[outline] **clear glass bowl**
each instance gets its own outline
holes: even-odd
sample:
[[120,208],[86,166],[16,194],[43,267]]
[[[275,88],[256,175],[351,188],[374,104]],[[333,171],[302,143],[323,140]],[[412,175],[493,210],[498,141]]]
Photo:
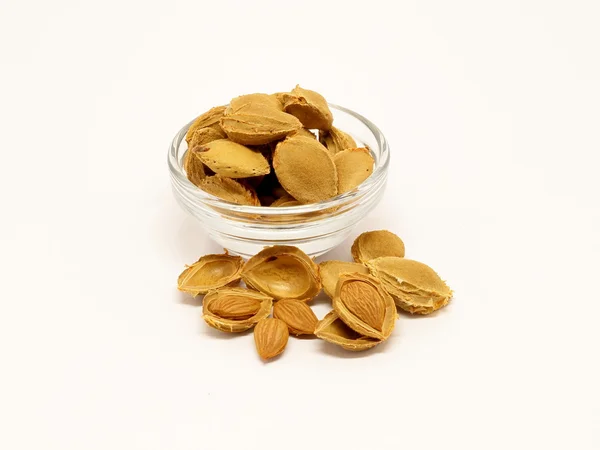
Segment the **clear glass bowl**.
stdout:
[[212,239],[234,254],[250,257],[269,245],[295,245],[311,256],[318,256],[332,249],[349,236],[354,226],[374,208],[382,197],[386,183],[389,163],[389,148],[384,136],[378,127],[361,115],[343,107],[330,104],[336,126],[353,136],[359,146],[368,146],[375,160],[374,169],[370,177],[354,190],[319,203],[288,207],[262,207],[237,205],[220,199],[199,189],[187,179],[183,166],[183,160],[187,147],[184,137],[193,121],[184,126],[175,136],[169,149],[168,162],[174,196],[183,209],[198,220]]

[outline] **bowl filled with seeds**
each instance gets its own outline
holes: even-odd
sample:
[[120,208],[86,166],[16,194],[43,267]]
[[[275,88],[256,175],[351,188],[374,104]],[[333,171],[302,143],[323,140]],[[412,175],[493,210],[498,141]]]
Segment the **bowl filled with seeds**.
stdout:
[[316,92],[296,86],[291,92],[243,95],[230,100],[228,104],[210,109],[183,127],[175,136],[169,149],[168,162],[174,195],[181,207],[199,222],[212,239],[233,253],[247,257],[256,254],[266,246],[279,245],[294,245],[312,257],[323,254],[337,245],[349,236],[354,226],[376,206],[384,193],[389,162],[389,148],[384,136],[377,126],[361,115],[346,108],[329,103]]

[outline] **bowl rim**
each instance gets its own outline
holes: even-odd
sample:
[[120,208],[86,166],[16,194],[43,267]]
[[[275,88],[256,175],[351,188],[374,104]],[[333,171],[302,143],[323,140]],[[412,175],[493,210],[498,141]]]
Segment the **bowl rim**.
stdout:
[[182,188],[186,190],[188,195],[192,195],[197,200],[210,206],[236,213],[251,214],[259,214],[263,216],[286,216],[318,212],[331,208],[339,207],[365,195],[382,184],[386,177],[390,161],[390,155],[388,142],[381,130],[372,122],[362,115],[352,110],[332,103],[327,103],[332,109],[341,111],[350,115],[362,122],[371,132],[375,138],[379,149],[379,163],[371,175],[355,189],[320,202],[295,206],[277,207],[239,205],[219,198],[202,190],[189,181],[177,157],[179,147],[184,139],[188,129],[196,119],[192,120],[179,130],[172,140],[168,153],[168,164],[172,179]]

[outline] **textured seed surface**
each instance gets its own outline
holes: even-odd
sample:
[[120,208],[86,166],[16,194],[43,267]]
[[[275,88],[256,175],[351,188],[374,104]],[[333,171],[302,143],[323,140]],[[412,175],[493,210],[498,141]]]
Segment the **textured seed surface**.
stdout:
[[198,145],[202,145],[217,140],[226,138],[225,134],[220,128],[207,127],[197,129],[192,135],[189,144],[189,148],[192,149]]
[[241,257],[224,254],[212,254],[203,256],[195,263],[185,269],[180,275],[178,279],[178,289],[193,295],[205,294],[210,290],[219,288],[230,284],[239,282],[244,261]]
[[307,301],[311,300],[321,291],[321,283],[317,266],[314,261],[298,248],[290,246],[272,246],[263,250],[249,260],[244,267],[242,278],[247,285],[277,300],[284,298]]
[[347,149],[357,148],[357,145],[355,141],[350,135],[343,131],[333,126],[329,131],[324,131],[320,132],[319,137],[320,142],[334,155],[337,153]]
[[242,332],[252,327],[259,321],[267,317],[270,313],[272,306],[272,299],[258,292],[244,288],[238,287],[229,288],[225,287],[209,291],[203,300],[203,318],[208,325],[219,330],[227,332]]
[[279,143],[275,150],[273,160],[273,167],[278,179],[285,190],[297,200],[302,203],[310,203],[322,201],[333,197],[338,194],[337,183],[337,174],[334,162],[328,151],[315,139],[299,136],[292,136]]
[[296,135],[306,137],[313,139],[316,139],[316,135],[306,128],[302,128],[297,131],[296,131],[291,135]]
[[429,314],[448,304],[452,296],[452,291],[433,269],[422,263],[409,259],[390,256],[374,259],[366,263],[372,275],[380,279],[385,290],[390,293],[397,305],[408,312],[420,314]]
[[219,122],[223,115],[226,108],[226,106],[218,106],[211,109],[198,117],[192,124],[188,130],[186,137],[186,141],[189,145],[194,133],[198,129],[208,127],[212,127],[216,128],[219,127]]
[[225,113],[229,115],[235,113],[249,106],[260,105],[266,107],[273,108],[283,112],[283,105],[275,95],[260,93],[253,94],[249,94],[236,97],[231,100],[229,106]]
[[356,238],[351,249],[351,253],[355,262],[364,263],[372,259],[385,256],[391,256],[404,257],[405,253],[405,247],[403,241],[396,235],[386,230],[377,230],[363,233]]
[[297,85],[289,94],[284,94],[283,97],[285,111],[297,117],[306,128],[313,129],[329,130],[332,126],[333,116],[324,97],[315,91],[304,89]]
[[290,333],[296,335],[309,334],[313,334],[318,320],[311,308],[305,303],[298,300],[283,299],[277,302],[276,302],[273,308],[273,317],[280,319],[287,324]]
[[369,274],[368,270],[364,265],[356,263],[332,260],[321,262],[319,265],[322,282],[324,291],[330,298],[334,297],[337,284],[339,278],[342,273],[354,273]]
[[370,176],[373,172],[374,160],[367,148],[354,148],[341,151],[335,154],[333,158],[336,167],[338,179],[338,193],[344,193],[350,191],[358,186]]
[[289,336],[288,326],[281,320],[274,318],[265,318],[258,322],[254,330],[254,338],[257,351],[261,358],[266,360],[275,357],[283,352],[287,344]]
[[223,116],[220,122],[221,126],[231,140],[242,144],[253,145],[259,145],[264,144],[281,139],[289,134],[302,128],[301,122],[295,117],[270,106],[262,104],[250,104],[240,108],[239,110]]
[[333,301],[333,308],[342,320],[351,328],[360,334],[381,340],[387,339],[394,327],[396,318],[396,307],[393,299],[383,288],[379,280],[371,276],[357,273],[351,274],[345,273],[340,276]]
[[315,331],[316,336],[328,342],[338,345],[347,350],[354,351],[361,351],[369,349],[383,341],[361,335],[347,326],[339,317],[335,311],[330,311],[317,325]]
[[260,202],[255,191],[250,187],[235,180],[228,178],[216,175],[203,178],[198,182],[197,186],[206,192],[211,194],[223,200],[240,205],[255,206],[260,206]]
[[184,160],[184,169],[186,173],[188,179],[194,184],[198,187],[201,182],[207,175],[207,169],[198,156],[194,152],[193,148],[186,152]]
[[194,153],[203,163],[217,174],[225,177],[234,178],[245,178],[268,174],[271,170],[268,162],[261,152],[253,150],[243,145],[234,142],[228,139],[220,139],[194,148]]

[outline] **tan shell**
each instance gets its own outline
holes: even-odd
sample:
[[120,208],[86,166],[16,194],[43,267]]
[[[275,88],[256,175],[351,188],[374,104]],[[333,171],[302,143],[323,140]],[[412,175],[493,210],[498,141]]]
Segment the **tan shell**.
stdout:
[[298,335],[313,334],[318,321],[316,316],[310,307],[305,303],[299,300],[283,299],[276,302],[273,307],[273,317],[277,318],[285,322],[287,325],[291,334]]
[[351,328],[360,334],[380,340],[384,340],[389,337],[394,327],[397,315],[394,300],[383,288],[379,280],[371,276],[357,273],[350,274],[344,273],[339,278],[332,304],[334,309],[340,318]]
[[314,91],[304,89],[297,85],[290,93],[283,95],[284,106],[284,110],[298,118],[306,128],[313,129],[329,130],[333,122],[333,116],[325,99],[323,96]]
[[391,232],[386,230],[377,230],[363,233],[356,238],[351,248],[351,253],[355,262],[363,264],[372,259],[385,256],[391,256],[404,257],[405,253],[405,247],[403,242],[398,236]]
[[285,195],[273,201],[270,206],[273,207],[281,207],[298,206],[302,204],[292,197],[288,195]]
[[186,137],[186,141],[189,145],[193,135],[196,130],[202,128],[209,127],[218,128],[220,120],[222,117],[227,106],[218,106],[211,109],[198,117],[192,124],[188,130]]
[[236,97],[231,100],[226,112],[227,115],[233,114],[243,109],[249,105],[261,105],[283,111],[283,105],[275,95],[259,93],[249,94]]
[[370,176],[373,172],[374,160],[368,149],[364,148],[354,148],[341,151],[335,154],[333,158],[336,167],[338,178],[338,193],[341,194],[352,190],[358,186]]
[[226,134],[219,128],[206,127],[197,129],[192,135],[189,144],[189,148],[192,149],[198,145],[202,145],[217,140],[226,138]]
[[348,134],[341,130],[335,127],[331,127],[330,131],[321,131],[319,134],[319,139],[322,144],[334,155],[339,152],[348,149],[357,147],[355,140]]
[[224,115],[220,122],[221,126],[231,140],[241,144],[252,145],[259,145],[264,144],[281,139],[289,134],[302,128],[301,122],[295,117],[270,106],[258,103],[259,104],[249,104],[230,114]]
[[318,267],[310,257],[296,247],[290,246],[273,246],[266,248],[250,259],[246,264],[242,273],[242,278],[247,285],[277,300],[285,298],[306,301],[312,300],[321,290],[321,283],[318,271]]
[[287,325],[281,320],[274,318],[264,318],[255,326],[254,335],[255,343],[257,351],[262,359],[270,359],[280,354],[284,351],[288,341],[289,333]]
[[337,195],[337,175],[335,165],[329,152],[315,139],[299,136],[291,136],[278,144],[275,150],[273,160],[273,168],[282,186],[289,194],[302,203],[314,203],[329,199]]
[[197,186],[206,192],[211,194],[223,200],[240,205],[255,206],[260,206],[260,202],[255,191],[250,187],[235,180],[228,178],[216,175],[214,176],[208,176],[200,180]]
[[374,347],[383,341],[361,335],[347,326],[339,317],[335,311],[330,311],[317,325],[315,331],[316,336],[328,342],[338,345],[347,350],[354,351],[362,351]]
[[244,262],[242,258],[238,256],[233,256],[226,253],[224,254],[212,254],[203,256],[195,263],[185,269],[180,275],[178,279],[178,289],[194,296],[206,293],[211,290],[239,283]]
[[194,148],[193,152],[203,163],[217,174],[225,177],[234,178],[242,178],[253,177],[268,174],[271,170],[268,162],[261,152],[253,150],[243,145],[234,142],[228,139],[220,139]]
[[261,320],[269,316],[272,305],[272,299],[258,292],[244,288],[238,287],[232,288],[221,288],[217,290],[212,290],[207,294],[203,300],[203,318],[208,325],[219,330],[227,332],[242,332],[252,327]]
[[199,186],[201,182],[207,175],[207,169],[197,155],[194,154],[194,149],[191,149],[186,152],[184,159],[184,169],[186,173],[188,180],[194,184],[194,185]]
[[291,136],[302,136],[307,137],[312,139],[316,139],[316,135],[314,134],[309,130],[305,128],[302,128],[298,130],[291,134]]
[[409,259],[389,256],[375,259],[366,262],[371,274],[381,280],[383,287],[392,295],[397,306],[410,313],[429,314],[448,304],[453,294],[451,290],[435,271],[425,264]]
[[355,273],[368,274],[369,270],[364,265],[356,263],[333,260],[328,261],[324,261],[319,264],[320,275],[321,277],[324,291],[330,298],[334,297],[337,284],[339,278],[342,273]]

